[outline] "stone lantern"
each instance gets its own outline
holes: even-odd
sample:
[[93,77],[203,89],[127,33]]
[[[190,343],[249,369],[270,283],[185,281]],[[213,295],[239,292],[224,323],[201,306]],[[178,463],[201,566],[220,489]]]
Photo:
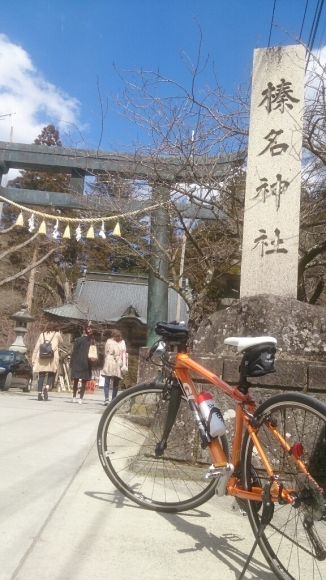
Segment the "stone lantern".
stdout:
[[30,315],[27,304],[23,303],[20,311],[10,316],[15,322],[14,330],[16,334],[15,342],[10,346],[10,350],[17,351],[21,353],[26,353],[27,349],[24,342],[24,336],[27,331],[27,324],[34,321],[36,319]]

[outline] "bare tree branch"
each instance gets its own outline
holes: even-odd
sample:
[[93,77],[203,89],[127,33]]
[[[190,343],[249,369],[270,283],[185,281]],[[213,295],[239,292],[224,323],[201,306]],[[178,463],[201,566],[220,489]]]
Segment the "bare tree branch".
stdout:
[[57,251],[57,248],[53,248],[39,260],[34,264],[30,265],[24,269],[17,273],[12,276],[8,277],[5,279],[0,281],[0,286],[1,286],[14,280],[21,277],[32,269],[37,267],[38,266],[46,260],[56,251]]
[[36,239],[39,234],[37,233],[32,236],[32,237],[27,239],[26,241],[20,244],[9,247],[8,250],[7,250],[1,254],[0,255],[0,260],[4,259],[5,257],[14,252],[16,252],[20,250],[28,245],[34,240]]

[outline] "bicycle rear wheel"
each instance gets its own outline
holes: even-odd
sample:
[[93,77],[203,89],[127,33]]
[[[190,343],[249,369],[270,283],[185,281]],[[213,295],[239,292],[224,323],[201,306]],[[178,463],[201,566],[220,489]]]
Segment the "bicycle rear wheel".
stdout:
[[[292,490],[298,499],[293,505],[275,503],[273,518],[259,541],[260,548],[276,576],[283,580],[297,579],[313,580],[326,578],[326,526],[325,493],[319,489],[326,490],[326,406],[320,401],[301,393],[283,393],[269,399],[257,408],[255,415],[262,420],[258,432],[258,438],[279,482],[288,490]],[[243,487],[250,490],[252,485],[260,484],[262,487],[269,481],[269,477],[247,431],[243,440],[242,462]],[[260,525],[261,505],[247,500],[246,507],[251,526],[256,537]],[[290,452],[286,451],[268,427],[271,423],[291,447]],[[309,472],[312,478],[306,476],[292,457],[298,456]]]
[[[139,505],[148,509],[166,512],[179,512],[192,509],[204,503],[214,495],[217,480],[204,479],[211,462],[209,452],[202,449],[197,427],[187,402],[182,397],[177,416],[168,439],[167,448],[161,457],[155,456],[155,446],[160,441],[165,424],[170,393],[170,388],[164,384],[156,383],[146,383],[130,388],[121,394],[105,409],[99,425],[97,440],[99,456],[104,469],[113,484],[126,496]],[[225,453],[228,457],[227,441],[225,436],[220,439]]]

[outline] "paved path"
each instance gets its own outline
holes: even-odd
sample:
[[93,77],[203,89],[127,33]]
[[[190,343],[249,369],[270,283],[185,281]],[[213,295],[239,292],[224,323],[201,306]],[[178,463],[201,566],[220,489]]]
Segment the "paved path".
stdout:
[[[25,394],[11,389],[8,393],[0,392],[0,580],[167,580],[198,580],[202,578],[212,580],[236,580],[254,540],[247,518],[232,512],[232,498],[213,499],[202,507],[179,515],[165,515],[141,509],[124,498],[112,485],[106,476],[99,462],[95,445],[96,430],[103,409],[100,405],[102,394],[87,395],[85,405],[72,404],[66,394],[50,394],[50,402],[37,402],[35,393]],[[275,578],[267,567],[258,548],[245,578],[256,580],[271,580]]]

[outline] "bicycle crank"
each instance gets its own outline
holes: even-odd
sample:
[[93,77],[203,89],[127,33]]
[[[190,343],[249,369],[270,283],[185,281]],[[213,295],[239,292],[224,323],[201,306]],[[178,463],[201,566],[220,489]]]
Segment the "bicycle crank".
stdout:
[[217,479],[217,483],[215,492],[218,497],[225,495],[227,482],[233,473],[234,469],[234,465],[228,463],[222,467],[218,467],[211,465],[207,472],[205,476],[206,479]]

